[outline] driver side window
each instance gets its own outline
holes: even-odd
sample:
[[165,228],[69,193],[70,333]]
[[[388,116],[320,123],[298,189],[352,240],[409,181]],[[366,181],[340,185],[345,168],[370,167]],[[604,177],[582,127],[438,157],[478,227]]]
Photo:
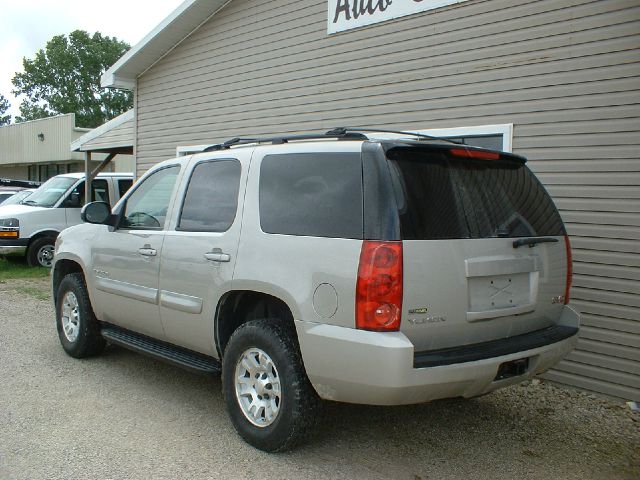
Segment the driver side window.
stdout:
[[120,225],[121,228],[158,230],[163,229],[169,204],[180,168],[178,165],[159,170],[145,179],[127,199]]

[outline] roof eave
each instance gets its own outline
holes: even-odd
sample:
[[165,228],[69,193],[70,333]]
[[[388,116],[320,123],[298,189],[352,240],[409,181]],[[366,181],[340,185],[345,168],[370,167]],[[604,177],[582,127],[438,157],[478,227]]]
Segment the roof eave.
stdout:
[[110,131],[128,121],[134,119],[134,110],[131,109],[126,112],[114,118],[100,126],[90,130],[70,144],[70,150],[73,152],[82,152],[88,150],[84,148],[85,144]]
[[131,90],[135,88],[137,78],[171,51],[194,31],[226,5],[230,0],[184,0],[177,8],[140,41],[128,51],[101,76],[101,87],[110,88],[123,88]]
[[[115,75],[111,69],[104,73],[101,77],[101,84],[103,88],[119,88],[129,90],[134,90],[136,84],[136,80],[134,77],[133,79]],[[117,64],[112,67],[113,69]]]

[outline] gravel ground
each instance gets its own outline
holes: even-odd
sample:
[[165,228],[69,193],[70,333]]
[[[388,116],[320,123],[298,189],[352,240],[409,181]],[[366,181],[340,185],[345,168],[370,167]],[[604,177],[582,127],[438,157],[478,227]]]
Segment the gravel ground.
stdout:
[[321,427],[310,444],[287,454],[269,455],[249,447],[235,434],[224,410],[219,378],[211,380],[111,346],[100,358],[78,361],[65,355],[57,342],[52,305],[45,299],[48,286],[45,279],[0,284],[0,366],[2,385],[0,392],[0,478],[5,479],[123,479],[146,478],[302,479],[331,478],[420,480],[425,479],[640,479],[640,414],[634,414],[622,403],[541,382],[526,382],[477,399],[440,401],[416,406],[386,408],[328,404]]

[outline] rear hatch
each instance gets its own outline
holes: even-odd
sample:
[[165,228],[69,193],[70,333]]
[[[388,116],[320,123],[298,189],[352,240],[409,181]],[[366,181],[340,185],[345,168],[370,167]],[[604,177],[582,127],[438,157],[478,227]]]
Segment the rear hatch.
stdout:
[[418,352],[497,340],[545,328],[554,325],[561,315],[567,278],[567,254],[564,237],[565,231],[562,221],[548,193],[527,167],[522,157],[466,148],[440,147],[392,146],[386,150],[398,212],[404,259],[403,301],[401,330],[412,342]]

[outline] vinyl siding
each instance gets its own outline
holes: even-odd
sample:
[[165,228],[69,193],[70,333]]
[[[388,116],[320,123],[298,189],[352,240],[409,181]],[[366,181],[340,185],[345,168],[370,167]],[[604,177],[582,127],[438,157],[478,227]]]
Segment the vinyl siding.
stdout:
[[132,146],[134,135],[134,120],[131,119],[114,128],[90,141],[86,142],[82,147],[83,150],[98,150],[102,148],[127,147]]
[[[75,114],[67,114],[0,127],[0,165],[20,165],[38,163],[51,163],[77,161],[83,160],[83,154],[70,151],[70,143],[85,133],[87,129],[76,129],[75,124]],[[44,142],[37,138],[41,132],[44,136]]]
[[514,125],[513,151],[530,158],[530,165],[553,196],[566,223],[574,250],[574,303],[585,314],[578,349],[546,376],[550,379],[624,398],[640,399],[640,163],[640,7],[636,1],[579,1],[475,0],[332,36],[326,34],[327,3],[323,0],[234,0],[188,37],[138,79],[136,98],[136,150],[138,174],[160,160],[174,156],[177,145],[194,145],[218,142],[232,137],[315,131],[343,125],[419,129],[510,123]]

